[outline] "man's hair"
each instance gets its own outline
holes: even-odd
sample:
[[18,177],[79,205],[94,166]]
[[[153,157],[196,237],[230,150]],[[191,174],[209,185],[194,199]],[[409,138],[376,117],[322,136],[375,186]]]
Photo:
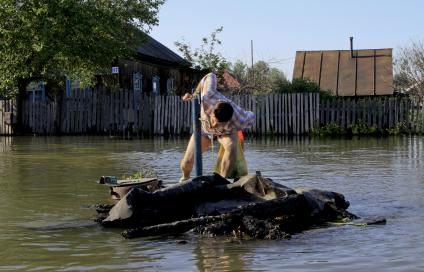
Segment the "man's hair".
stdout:
[[214,114],[218,121],[221,122],[228,122],[232,118],[234,110],[230,103],[225,102],[221,102],[217,104],[214,110]]

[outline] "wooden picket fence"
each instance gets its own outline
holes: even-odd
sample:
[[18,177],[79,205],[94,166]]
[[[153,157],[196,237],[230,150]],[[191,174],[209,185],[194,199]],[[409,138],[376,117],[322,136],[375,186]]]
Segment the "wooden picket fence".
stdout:
[[12,135],[13,133],[13,122],[16,115],[16,102],[13,100],[0,100],[0,135]]
[[416,134],[424,133],[424,111],[422,106],[405,97],[373,97],[363,98],[339,97],[337,98],[321,99],[320,104],[320,111],[319,122],[321,126],[332,123],[337,124],[345,129],[352,125],[362,123],[370,127],[374,127],[381,131],[385,129],[389,129],[402,126],[411,133]]
[[[58,134],[103,134],[128,136],[133,135],[141,136],[146,135],[184,135],[190,133],[192,129],[191,118],[191,103],[182,101],[179,96],[143,96],[130,91],[111,92],[100,89],[95,91],[77,90],[69,97],[64,98],[59,107],[58,103],[49,101],[25,101],[23,109],[24,125],[29,133],[49,135]],[[311,93],[295,93],[291,94],[273,94],[261,96],[241,95],[229,97],[244,109],[253,111],[256,115],[256,124],[246,133],[259,134],[268,134],[295,135],[307,134],[318,124],[319,108],[319,95]]]
[[[110,92],[103,89],[89,90],[80,90],[76,89],[69,97],[65,97],[62,101],[25,101],[23,105],[23,123],[27,133],[43,135],[114,135],[126,137],[133,136],[174,135],[185,135],[191,133],[192,129],[191,118],[191,103],[182,101],[179,96],[145,96],[129,91]],[[256,115],[256,121],[254,126],[245,132],[256,135],[309,135],[313,129],[327,124],[334,123],[346,128],[353,124],[363,123],[381,129],[390,129],[402,123],[410,133],[424,133],[424,110],[422,106],[415,104],[408,98],[381,97],[363,98],[341,98],[321,99],[317,93],[290,93],[286,94],[271,94],[259,96],[247,95],[236,95],[229,97],[244,109],[253,111]],[[11,125],[16,112],[15,102],[2,100],[0,104],[0,134],[6,135],[14,133]]]

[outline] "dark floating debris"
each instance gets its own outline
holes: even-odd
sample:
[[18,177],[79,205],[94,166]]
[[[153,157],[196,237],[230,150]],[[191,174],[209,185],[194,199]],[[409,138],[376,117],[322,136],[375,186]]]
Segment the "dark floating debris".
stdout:
[[[97,221],[105,227],[127,228],[121,235],[127,238],[180,234],[192,230],[197,233],[209,236],[223,235],[241,237],[249,237],[259,239],[289,239],[291,235],[316,226],[325,226],[327,222],[353,222],[359,217],[347,211],[349,203],[342,194],[335,192],[304,188],[292,189],[277,183],[258,174],[245,176],[233,183],[218,175],[196,177],[184,183],[180,183],[161,189],[161,182],[157,180],[148,181],[149,186],[132,186],[128,192],[114,205],[97,205],[96,209],[98,213]],[[365,224],[385,224],[385,218],[367,222]]]

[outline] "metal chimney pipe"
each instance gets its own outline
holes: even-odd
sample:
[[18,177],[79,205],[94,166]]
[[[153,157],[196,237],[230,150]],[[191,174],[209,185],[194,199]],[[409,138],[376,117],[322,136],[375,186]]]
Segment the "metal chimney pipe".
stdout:
[[350,44],[351,58],[355,57],[353,55],[353,38],[351,35],[350,40]]

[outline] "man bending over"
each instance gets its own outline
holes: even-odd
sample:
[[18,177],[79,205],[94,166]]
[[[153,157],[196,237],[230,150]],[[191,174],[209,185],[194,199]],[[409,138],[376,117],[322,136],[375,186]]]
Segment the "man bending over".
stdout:
[[[226,178],[239,178],[240,176],[247,175],[247,168],[243,153],[239,136],[239,131],[250,127],[254,124],[255,116],[253,112],[244,110],[229,99],[217,91],[217,78],[214,73],[210,73],[202,78],[193,94],[186,93],[182,99],[187,101],[193,98],[193,96],[200,95],[201,103],[201,145],[202,153],[206,151],[215,137],[221,145],[215,170],[217,173]],[[194,134],[190,139],[184,156],[181,162],[181,169],[183,174],[179,182],[181,182],[189,179],[194,163],[194,155],[195,149]]]

